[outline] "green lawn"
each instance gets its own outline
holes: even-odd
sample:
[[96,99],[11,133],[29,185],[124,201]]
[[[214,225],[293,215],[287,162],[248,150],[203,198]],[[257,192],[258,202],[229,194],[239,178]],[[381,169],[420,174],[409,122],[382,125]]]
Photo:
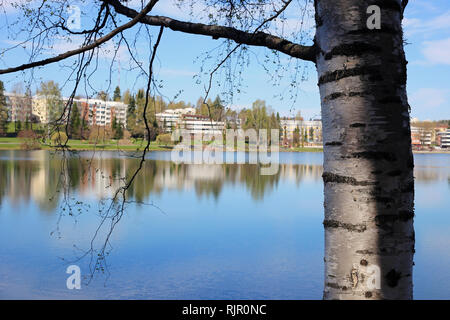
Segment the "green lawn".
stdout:
[[[16,129],[14,122],[9,122],[7,126],[7,132],[10,133],[14,133],[16,132],[15,128]],[[42,128],[44,128],[42,124],[38,124],[34,123],[34,124],[29,123],[28,125],[32,127],[34,131],[39,131],[44,129]],[[21,124],[21,130],[25,130],[26,129],[25,127],[26,125],[23,121]]]
[[280,148],[280,151],[291,152],[323,152],[323,148],[309,147],[294,147],[296,148],[288,149],[284,148]]
[[[117,141],[111,140],[104,143],[100,143],[94,144],[84,140],[77,140],[69,140],[68,145],[71,149],[78,150],[120,150],[137,151],[142,150],[146,147],[146,142],[141,140],[133,140],[132,145],[118,145]],[[20,149],[24,139],[13,137],[0,137],[0,149],[3,150],[16,149]],[[149,150],[154,151],[164,151],[171,150],[171,147],[158,145],[152,141]],[[41,145],[42,149],[53,149],[51,146]]]
[[[74,150],[119,150],[136,151],[143,150],[147,143],[141,139],[133,139],[131,145],[118,145],[116,140],[112,140],[101,143],[93,144],[86,140],[81,140],[71,139],[68,143],[69,147]],[[14,137],[0,137],[0,150],[16,149],[20,149],[23,139]],[[323,148],[316,148],[299,147],[291,149],[280,148],[280,152],[323,152]],[[152,142],[149,149],[151,151],[163,151],[172,150],[171,146],[158,145],[156,142]],[[246,146],[245,144],[238,146],[238,150],[244,151]],[[50,146],[42,145],[42,149],[54,149]]]
[[15,150],[20,149],[21,144],[4,144],[0,143],[0,150]]
[[0,137],[0,144],[5,143],[18,143],[20,144],[22,140],[22,139],[14,137]]

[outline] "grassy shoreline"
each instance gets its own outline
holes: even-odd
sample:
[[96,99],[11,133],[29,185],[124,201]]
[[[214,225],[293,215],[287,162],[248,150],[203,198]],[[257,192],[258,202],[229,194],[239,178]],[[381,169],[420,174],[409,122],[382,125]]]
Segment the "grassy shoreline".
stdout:
[[[145,142],[141,141],[136,141],[129,145],[120,145],[115,141],[105,144],[92,144],[86,141],[76,140],[69,140],[68,146],[69,146],[71,150],[78,151],[107,150],[105,151],[142,151],[145,147]],[[0,150],[22,150],[22,144],[25,139],[5,137],[0,137]],[[323,152],[323,148],[313,147],[298,147],[288,149],[284,148],[280,148],[279,152]],[[149,151],[172,151],[173,146],[158,145],[153,141],[150,146]],[[443,150],[427,151],[421,151],[417,150],[412,153],[419,154],[450,154],[450,151]],[[54,150],[54,147],[45,145],[41,145],[41,150]]]

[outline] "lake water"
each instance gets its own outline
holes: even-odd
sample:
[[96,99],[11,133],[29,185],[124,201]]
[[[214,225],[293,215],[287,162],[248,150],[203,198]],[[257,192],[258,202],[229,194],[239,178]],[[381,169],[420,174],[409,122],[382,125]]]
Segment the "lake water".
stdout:
[[[278,175],[261,176],[256,165],[235,164],[217,165],[186,165],[171,163],[169,152],[154,152],[149,155],[144,167],[130,191],[124,214],[114,228],[106,248],[106,258],[97,273],[95,263],[111,228],[109,219],[99,228],[114,191],[120,186],[122,177],[131,175],[139,162],[128,154],[115,152],[78,153],[66,161],[59,156],[46,151],[0,151],[0,299],[35,298],[110,299],[321,299],[323,287],[323,212],[322,153],[281,153]],[[416,197],[416,248],[414,274],[414,298],[419,299],[450,299],[450,154],[416,154],[415,159]],[[84,280],[80,290],[68,290],[66,286],[66,267],[73,264],[80,266]]]

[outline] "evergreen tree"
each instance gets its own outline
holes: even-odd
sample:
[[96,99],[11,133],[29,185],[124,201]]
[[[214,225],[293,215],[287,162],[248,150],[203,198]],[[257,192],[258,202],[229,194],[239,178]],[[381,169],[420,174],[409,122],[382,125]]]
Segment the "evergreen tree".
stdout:
[[117,86],[114,91],[113,96],[113,100],[116,101],[121,101],[121,91],[119,86]]
[[294,129],[293,136],[293,144],[294,146],[298,146],[300,141],[300,130],[298,126]]
[[70,132],[71,138],[77,139],[81,138],[81,131],[80,133],[81,125],[81,119],[79,110],[76,102],[74,102],[72,107],[70,121]]
[[134,135],[134,131],[136,126],[136,101],[134,95],[130,95],[129,102],[127,110],[127,128],[129,132],[130,130],[131,135]]
[[277,127],[279,130],[279,136],[280,142],[283,135],[283,132],[281,124],[279,112],[277,112],[276,115]]
[[2,81],[0,81],[0,135],[6,135],[7,131],[8,119],[8,110],[6,104],[6,98],[4,95],[4,85]]
[[210,106],[211,106],[211,116],[213,120],[217,121],[221,121],[223,116],[224,110],[224,106],[219,96],[216,96],[215,100],[213,102]]

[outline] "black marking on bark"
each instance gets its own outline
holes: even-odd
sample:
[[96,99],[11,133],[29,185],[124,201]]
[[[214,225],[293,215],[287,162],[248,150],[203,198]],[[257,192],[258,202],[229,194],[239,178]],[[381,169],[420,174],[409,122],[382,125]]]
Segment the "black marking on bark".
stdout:
[[402,211],[399,211],[399,219],[404,222],[408,221],[409,220],[414,218],[415,214],[413,211],[404,210],[400,210]]
[[[345,288],[343,286],[339,286],[337,283],[333,283],[327,282],[326,286],[334,289],[341,289]],[[345,289],[343,290],[346,290],[346,286]]]
[[364,93],[362,92],[350,92],[349,95],[351,97],[360,96],[364,96]]
[[390,171],[386,173],[388,175],[393,177],[398,176],[400,176],[401,175],[403,171],[401,170],[392,170],[394,171]]
[[369,81],[383,81],[383,78],[380,72],[380,66],[359,66],[354,68],[348,69],[343,69],[337,70],[323,74],[319,79],[318,83],[319,85],[340,80],[347,77],[358,76],[369,76]]
[[377,195],[379,196],[375,196],[375,199],[376,201],[385,203],[394,202],[395,200],[394,198],[390,197],[381,196]]
[[397,286],[399,281],[401,277],[401,272],[397,272],[394,268],[387,273],[385,277],[387,281],[388,286],[393,288]]
[[350,43],[340,45],[335,47],[324,55],[325,60],[330,60],[334,56],[357,56],[362,55],[368,53],[378,53],[382,51],[381,47],[370,44],[363,42],[356,42]]
[[403,193],[407,193],[414,192],[414,182],[412,181],[408,183],[400,190]]
[[323,25],[323,21],[321,17],[319,16],[318,11],[318,0],[314,0],[315,15],[315,19],[316,25],[317,28]]
[[329,101],[337,99],[341,97],[347,97],[345,96],[352,97],[361,97],[365,95],[365,93],[363,92],[349,92],[348,94],[341,92],[336,92],[326,96],[324,99],[325,101]]
[[377,226],[387,226],[391,227],[393,223],[400,221],[401,222],[407,222],[412,219],[414,218],[414,212],[405,210],[401,210],[397,215],[393,214],[381,215],[377,215],[375,218],[375,222]]
[[381,29],[373,29],[371,30],[367,28],[353,30],[348,32],[347,34],[352,35],[358,35],[377,34],[388,34],[390,35],[395,34],[399,34],[402,32],[399,30],[388,26],[384,26],[384,24]]
[[342,142],[334,141],[330,142],[325,143],[325,146],[342,146]]
[[352,128],[365,127],[366,127],[366,124],[362,123],[352,123],[354,124],[350,124],[351,129]]
[[366,151],[362,152],[352,153],[352,157],[357,158],[362,158],[372,160],[383,160],[391,162],[396,161],[397,159],[394,153],[379,151]]
[[374,253],[372,251],[368,250],[357,250],[356,253],[366,255],[373,255]]
[[367,186],[376,184],[376,182],[364,181],[358,181],[354,178],[353,177],[343,176],[335,174],[328,172],[323,172],[322,176],[324,183],[343,183],[352,185],[357,186]]
[[345,96],[345,94],[340,92],[336,92],[334,93],[333,93],[325,97],[324,100],[328,101],[337,99],[338,98],[342,96]]
[[394,103],[403,103],[402,99],[398,96],[388,96],[384,98],[379,100],[379,102],[383,104]]
[[364,232],[367,228],[368,227],[364,224],[357,224],[343,223],[339,221],[335,220],[324,220],[323,224],[325,228],[342,228],[348,230],[346,231],[355,232]]
[[395,0],[378,0],[373,3],[374,5],[378,5],[381,9],[386,10],[386,9],[396,11],[402,14],[403,8],[399,2]]
[[364,259],[363,258],[360,262],[361,265],[363,266],[367,266],[368,265],[368,261]]

